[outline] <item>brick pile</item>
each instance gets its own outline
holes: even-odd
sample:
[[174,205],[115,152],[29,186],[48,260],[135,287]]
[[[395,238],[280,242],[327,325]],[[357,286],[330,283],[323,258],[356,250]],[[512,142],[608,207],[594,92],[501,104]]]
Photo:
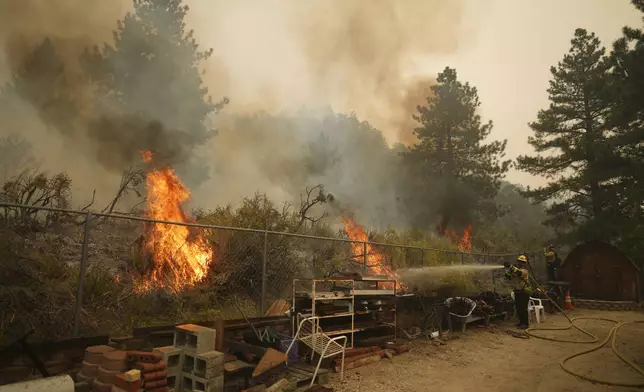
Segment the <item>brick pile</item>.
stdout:
[[92,385],[92,392],[111,392],[116,376],[120,373],[124,372],[127,368],[126,357],[126,352],[119,350],[115,350],[104,353],[99,367],[97,376]]
[[190,324],[176,326],[173,346],[155,348],[153,352],[145,351],[121,351],[108,346],[96,346],[87,348],[82,369],[78,374],[77,381],[87,381],[94,392],[224,392],[224,370],[225,354],[215,350],[216,330]]
[[114,384],[112,387],[112,392],[140,392],[142,389],[142,382],[141,373],[139,369],[134,369],[126,372],[122,373],[116,375]]
[[140,374],[140,378],[142,382],[142,387],[145,392],[168,392],[167,381],[167,364],[159,353],[142,351],[127,351],[127,357],[129,368],[138,370]]
[[168,392],[222,392],[224,388],[224,363],[225,354],[215,350],[216,330],[191,324],[186,324],[175,327],[174,345],[153,349],[167,365],[166,376]]
[[99,368],[101,365],[104,353],[115,351],[115,349],[109,346],[103,345],[91,346],[86,349],[81,371],[77,375],[77,382],[87,382],[91,387],[98,374]]

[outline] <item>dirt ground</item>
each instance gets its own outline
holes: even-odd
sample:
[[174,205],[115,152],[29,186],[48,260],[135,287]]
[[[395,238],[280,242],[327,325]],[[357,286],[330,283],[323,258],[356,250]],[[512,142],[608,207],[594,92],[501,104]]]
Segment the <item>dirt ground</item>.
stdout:
[[[532,338],[527,340],[514,337],[504,331],[514,325],[514,321],[510,320],[487,328],[471,328],[459,338],[447,341],[445,345],[437,346],[430,342],[421,339],[411,342],[411,351],[389,360],[384,359],[379,362],[346,372],[344,381],[340,382],[339,374],[332,377],[333,390],[340,392],[364,391],[368,392],[411,391],[454,392],[485,391],[506,392],[628,391],[641,389],[593,384],[568,374],[559,366],[559,361],[566,356],[594,346],[590,344],[561,343]],[[621,382],[644,383],[644,378],[631,369],[614,355],[609,343],[599,351],[568,361],[572,369],[597,378]],[[622,328],[618,334],[618,348],[620,352],[640,366],[644,368],[644,324],[632,324]],[[644,312],[618,312],[581,310],[570,312],[573,317],[602,317],[621,321],[644,320]],[[581,320],[577,324],[603,341],[613,323]],[[544,336],[583,339],[584,335],[577,330],[541,332]],[[563,315],[548,315],[547,320],[540,325],[546,327],[568,325]]]

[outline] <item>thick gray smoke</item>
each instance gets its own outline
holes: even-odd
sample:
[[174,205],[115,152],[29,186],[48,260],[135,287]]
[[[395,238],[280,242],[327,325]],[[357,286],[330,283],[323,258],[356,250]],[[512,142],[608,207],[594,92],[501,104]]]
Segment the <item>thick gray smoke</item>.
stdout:
[[[2,94],[5,106],[0,136],[18,132],[33,145],[35,156],[51,171],[66,170],[86,196],[95,188],[109,199],[119,178],[119,170],[135,162],[139,148],[157,148],[168,161],[177,165],[198,161],[208,168],[210,180],[194,190],[196,204],[205,207],[234,202],[259,190],[277,201],[295,201],[307,185],[324,184],[327,190],[357,209],[358,217],[368,224],[401,223],[398,207],[399,187],[396,176],[397,154],[390,147],[394,142],[413,143],[411,114],[428,93],[434,77],[414,68],[414,60],[420,56],[449,53],[457,48],[461,7],[461,1],[309,1],[285,0],[255,1],[189,0],[188,27],[194,29],[200,46],[214,48],[213,57],[202,65],[207,70],[204,79],[214,100],[228,95],[232,103],[212,119],[219,133],[195,151],[191,142],[165,118],[184,103],[176,101],[176,108],[158,108],[158,116],[150,115],[155,105],[138,105],[148,111],[144,117],[120,109],[107,115],[89,104],[86,95],[92,93],[77,60],[91,44],[111,43],[111,33],[132,5],[128,1],[66,0],[51,2],[24,0],[0,2],[0,80],[11,81],[12,74],[23,66],[34,47],[49,37],[64,70],[69,95],[69,107],[53,110],[39,98],[52,92],[38,91],[36,79],[27,94]],[[315,108],[326,107],[341,113],[355,112],[357,117],[337,116],[323,110],[300,112],[301,107]],[[140,100],[154,102],[156,93],[141,83]],[[366,119],[383,133],[360,123]],[[185,178],[196,173],[179,171]],[[79,205],[87,197],[76,195]]]
[[399,169],[399,155],[388,147],[383,135],[368,124],[360,121],[354,116],[335,114],[329,110],[301,112],[297,114],[237,116],[219,126],[219,135],[212,143],[214,166],[213,179],[195,194],[199,205],[226,203],[249,195],[257,189],[263,190],[274,201],[293,201],[307,187],[322,183],[326,191],[332,193],[345,208],[360,212],[359,217],[367,225],[402,224],[398,196],[401,191],[397,176]]

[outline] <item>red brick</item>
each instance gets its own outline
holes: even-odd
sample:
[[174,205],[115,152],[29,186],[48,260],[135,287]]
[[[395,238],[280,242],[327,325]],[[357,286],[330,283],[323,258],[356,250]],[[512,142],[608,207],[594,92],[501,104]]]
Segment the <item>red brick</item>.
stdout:
[[127,360],[131,362],[153,363],[157,363],[161,361],[163,357],[159,353],[142,351],[127,351]]
[[124,351],[115,350],[110,352],[105,353],[102,358],[101,367],[107,370],[116,371],[121,371],[125,370],[126,364],[126,355]]
[[160,379],[160,380],[148,382],[145,383],[144,388],[147,390],[155,389],[167,386],[167,379]]
[[104,354],[108,352],[114,351],[115,349],[109,346],[103,345],[97,346],[91,346],[86,348],[85,355],[85,362],[98,365],[100,364]]
[[139,362],[133,367],[137,369],[138,369],[143,373],[148,373],[153,372],[162,371],[167,369],[167,365],[165,361],[161,361],[157,363],[147,363]]
[[113,384],[114,382],[115,376],[121,372],[119,371],[113,371],[104,369],[101,367],[99,367],[97,379],[102,382],[106,384]]
[[114,385],[118,388],[123,390],[127,392],[137,392],[141,389],[142,383],[141,379],[134,381],[126,381],[123,374],[116,374]]
[[160,387],[162,388],[150,389],[152,390],[146,389],[146,392],[168,392],[168,388],[166,387]]
[[149,382],[154,380],[158,380],[167,378],[167,371],[158,371],[160,372],[147,373],[143,374],[143,378],[145,382]]
[[106,384],[98,380],[94,380],[92,384],[92,391],[95,392],[111,392],[111,389],[112,385],[110,384]]

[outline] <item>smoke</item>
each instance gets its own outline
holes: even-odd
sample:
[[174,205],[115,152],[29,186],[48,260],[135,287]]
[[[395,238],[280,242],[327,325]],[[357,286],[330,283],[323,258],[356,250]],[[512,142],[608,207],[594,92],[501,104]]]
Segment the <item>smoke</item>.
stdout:
[[[189,16],[200,43],[215,50],[209,69],[226,72],[208,72],[206,78],[219,94],[232,97],[224,116],[245,115],[241,121],[218,117],[219,135],[207,149],[216,162],[212,181],[195,195],[201,204],[235,200],[260,189],[276,200],[289,201],[297,197],[305,186],[321,183],[349,208],[353,208],[362,223],[382,226],[408,223],[401,210],[401,194],[407,190],[401,185],[397,170],[399,157],[390,147],[396,143],[411,144],[417,140],[412,132],[417,125],[412,117],[418,105],[425,104],[435,79],[433,74],[415,66],[419,58],[450,53],[458,48],[460,21],[463,10],[461,1],[305,1],[240,1],[196,0],[190,2],[193,11]],[[360,121],[366,120],[381,133],[367,126],[353,127],[342,121],[332,121],[333,115],[300,111],[302,107],[314,108],[328,107],[334,112],[355,114]],[[255,118],[256,111],[264,111],[274,115]]]
[[[131,7],[130,1],[70,0],[42,1],[38,0],[0,1],[0,85],[2,89],[0,96],[0,136],[17,137],[31,146],[31,152],[40,167],[52,172],[66,171],[73,180],[74,194],[79,197],[78,203],[82,205],[91,195],[92,189],[97,189],[98,195],[105,195],[105,200],[113,197],[114,187],[118,185],[119,176],[105,170],[103,166],[87,154],[87,137],[74,133],[75,128],[67,126],[55,128],[51,121],[71,125],[76,119],[78,105],[82,106],[86,86],[77,77],[78,59],[88,45],[110,40],[118,19]],[[32,62],[33,67],[39,67],[41,78],[54,72],[56,67],[65,66],[61,75],[72,88],[67,90],[71,112],[49,105],[54,92],[47,90],[38,78],[32,78],[20,95],[5,85],[13,81],[14,71],[22,68],[29,61],[35,48],[43,43],[47,38],[56,49],[58,64]],[[0,166],[4,166],[6,178],[23,169],[0,157]],[[75,118],[64,118],[66,114],[73,114]]]
[[[126,0],[112,0],[108,1],[96,0],[58,0],[54,1],[26,0],[15,1],[9,0],[0,1],[0,74],[0,81],[10,75],[10,68],[16,68],[33,46],[48,37],[58,41],[62,52],[68,51],[70,63],[75,63],[75,57],[82,53],[86,44],[96,42],[104,42],[110,39],[117,22],[131,7],[131,3]],[[64,41],[69,41],[69,45],[63,45]]]
[[[30,94],[12,102],[12,127],[0,126],[0,136],[18,129],[33,145],[37,155],[50,170],[65,170],[86,189],[109,189],[118,179],[118,170],[132,163],[138,149],[145,147],[161,150],[165,158],[174,163],[200,160],[210,165],[210,181],[194,191],[198,204],[208,207],[234,201],[260,190],[280,202],[297,199],[305,186],[321,183],[342,201],[356,207],[360,219],[389,223],[399,218],[399,185],[396,179],[397,154],[389,147],[396,143],[412,144],[415,106],[424,103],[435,76],[416,66],[417,59],[454,52],[458,47],[462,6],[461,0],[391,1],[361,0],[276,0],[258,1],[189,0],[188,28],[193,28],[200,47],[213,49],[213,57],[205,63],[204,81],[214,99],[227,95],[232,101],[214,120],[219,133],[196,152],[171,122],[172,108],[156,108],[157,117],[125,112],[99,112],[84,97],[92,91],[78,65],[78,59],[86,48],[112,42],[112,32],[132,5],[128,0],[61,0],[55,1],[26,0],[0,2],[0,81],[8,81],[10,76],[24,65],[36,44],[49,37],[64,68],[65,84],[69,87],[67,107],[51,109],[35,82]],[[141,100],[153,102],[157,91],[140,91]],[[318,108],[330,108],[333,112],[353,113],[357,116],[336,116]],[[182,108],[183,102],[175,102],[175,108]]]
[[464,11],[462,1],[429,0],[425,1],[323,0],[302,1],[284,0],[253,1],[191,0],[192,12],[189,17],[201,43],[214,49],[213,70],[226,70],[205,75],[219,93],[232,98],[231,111],[249,113],[262,110],[274,113],[280,110],[297,110],[302,106],[314,107],[329,106],[336,112],[346,113],[355,112],[361,120],[366,120],[383,132],[389,143],[413,141],[411,133],[415,125],[411,120],[411,115],[428,94],[435,75],[417,67],[417,60],[431,56],[450,54],[458,48],[461,16]]

